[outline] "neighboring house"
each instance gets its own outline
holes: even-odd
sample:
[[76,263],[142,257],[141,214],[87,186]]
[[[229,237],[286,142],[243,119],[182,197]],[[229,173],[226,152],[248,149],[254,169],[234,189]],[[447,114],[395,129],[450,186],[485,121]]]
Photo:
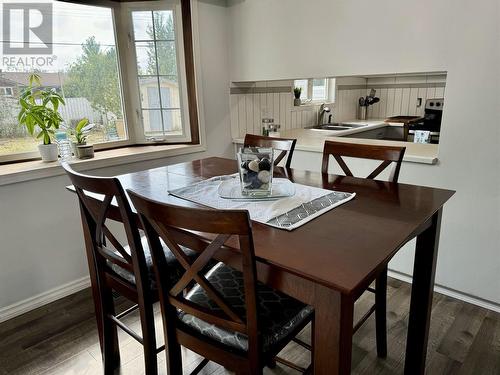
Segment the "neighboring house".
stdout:
[[[160,96],[158,90],[158,82],[156,77],[140,77],[140,89],[143,112],[144,124],[144,129],[146,133],[153,133],[159,131],[166,131],[181,130],[182,128],[180,113],[177,109],[180,108],[180,103],[178,82],[167,80],[163,78],[160,81],[161,103],[160,102]],[[162,124],[162,115],[163,117],[163,127]],[[159,110],[160,106],[163,110]]]
[[19,87],[18,83],[12,80],[5,77],[4,78],[4,73],[0,73],[0,96],[17,96],[19,92]]
[[[60,112],[65,121],[68,125],[85,117],[91,122],[103,124],[107,124],[109,119],[114,119],[117,117],[112,114],[105,115],[100,112],[93,109],[89,101],[85,98],[65,98],[66,105],[60,107]],[[29,85],[29,78],[32,73],[28,72],[0,72],[0,95],[10,95],[17,98],[22,90]],[[43,88],[52,88],[61,93],[64,93],[64,84],[67,79],[67,74],[60,72],[39,72],[40,80]]]
[[[43,88],[54,88],[60,93],[67,77],[65,73],[55,72],[39,72],[40,80]],[[29,84],[29,78],[32,72],[2,72],[0,75],[2,78],[10,81],[15,83],[20,89],[27,87]]]

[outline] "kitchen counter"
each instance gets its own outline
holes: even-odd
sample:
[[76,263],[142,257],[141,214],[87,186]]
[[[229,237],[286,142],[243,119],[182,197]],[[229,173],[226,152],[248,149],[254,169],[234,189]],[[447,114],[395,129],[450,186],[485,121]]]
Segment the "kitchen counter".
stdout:
[[[281,131],[281,137],[286,138],[297,138],[296,150],[323,153],[324,140],[331,140],[350,143],[373,145],[382,145],[405,146],[406,150],[403,161],[428,164],[436,164],[438,160],[438,144],[421,144],[409,142],[372,139],[350,138],[348,135],[357,133],[386,126],[401,126],[402,124],[383,123],[383,120],[367,120],[363,121],[343,122],[357,124],[364,123],[368,123],[369,125],[360,129],[360,128],[335,131],[308,129],[294,129],[285,131]],[[233,139],[233,143],[238,144],[243,144],[243,139]]]

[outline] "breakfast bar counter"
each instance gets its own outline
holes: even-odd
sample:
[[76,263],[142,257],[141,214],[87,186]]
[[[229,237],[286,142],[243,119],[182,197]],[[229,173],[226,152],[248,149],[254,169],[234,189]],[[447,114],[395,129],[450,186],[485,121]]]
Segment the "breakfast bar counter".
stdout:
[[[374,145],[382,145],[405,146],[406,150],[403,161],[408,162],[428,164],[437,164],[438,160],[438,144],[423,144],[408,142],[373,139],[351,138],[347,133],[344,137],[344,132],[352,132],[352,130],[342,131],[334,131],[307,129],[292,129],[290,130],[281,131],[280,137],[287,138],[293,138],[297,139],[295,150],[299,151],[314,152],[322,153],[324,141],[329,140],[352,143]],[[237,138],[232,140],[236,146],[243,144],[243,138]],[[377,126],[375,123],[373,126]]]

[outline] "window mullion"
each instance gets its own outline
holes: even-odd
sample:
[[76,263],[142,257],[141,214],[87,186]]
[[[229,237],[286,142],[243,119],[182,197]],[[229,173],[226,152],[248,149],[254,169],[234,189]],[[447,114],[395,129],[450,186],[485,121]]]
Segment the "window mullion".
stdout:
[[163,114],[163,108],[161,94],[160,72],[158,56],[158,47],[156,33],[156,28],[155,24],[154,11],[151,12],[152,16],[153,41],[155,53],[155,62],[157,77],[158,89],[160,113],[161,126],[162,132],[162,136],[165,137],[165,132]]

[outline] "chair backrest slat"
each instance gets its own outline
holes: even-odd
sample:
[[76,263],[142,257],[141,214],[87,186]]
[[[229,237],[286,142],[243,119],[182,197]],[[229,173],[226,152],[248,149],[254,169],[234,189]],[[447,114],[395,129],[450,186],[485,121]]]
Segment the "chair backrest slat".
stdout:
[[[220,327],[244,333],[249,336],[249,347],[257,348],[259,335],[251,334],[250,327],[257,330],[256,272],[251,223],[247,211],[199,209],[175,206],[154,201],[129,190],[128,193],[138,213],[150,245],[160,296],[163,312],[173,308],[179,309],[200,319]],[[228,240],[234,237],[238,238],[239,252],[233,254],[240,259],[243,276],[246,308],[244,312],[235,308],[210,282],[204,274],[206,267]],[[161,251],[159,237],[168,245],[179,262],[185,269],[184,273],[173,286],[164,270],[166,262],[165,254]],[[185,298],[187,290],[195,281],[217,308],[214,311]],[[191,242],[186,239],[195,236],[195,231],[204,234],[206,238],[215,238],[211,240],[192,240],[199,254],[191,264],[183,255],[180,245]],[[171,321],[164,324],[173,325],[177,324]]]
[[[76,191],[79,200],[84,228],[88,229],[92,243],[92,252],[98,273],[108,273],[116,277],[121,277],[112,270],[109,263],[114,264],[134,274],[137,289],[142,293],[145,288],[149,288],[149,280],[144,252],[142,247],[139,230],[133,218],[131,207],[119,180],[113,177],[101,177],[84,175],[73,170],[67,163],[63,163],[63,167],[66,171]],[[123,224],[130,252],[129,254],[106,224],[108,220],[117,220]]]
[[281,151],[279,155],[274,158],[274,165],[276,166],[288,155],[285,163],[285,167],[290,168],[294,150],[296,143],[296,139],[282,138],[268,137],[250,134],[246,134],[244,141],[244,147],[263,147],[272,148],[276,150]]
[[343,171],[348,176],[354,176],[342,157],[349,157],[376,160],[381,160],[382,162],[378,167],[369,174],[366,178],[373,179],[393,163],[395,164],[389,179],[390,182],[398,182],[399,174],[406,147],[356,144],[344,142],[329,141],[325,141],[323,153],[322,168],[322,173],[328,173],[330,156],[333,156]]

